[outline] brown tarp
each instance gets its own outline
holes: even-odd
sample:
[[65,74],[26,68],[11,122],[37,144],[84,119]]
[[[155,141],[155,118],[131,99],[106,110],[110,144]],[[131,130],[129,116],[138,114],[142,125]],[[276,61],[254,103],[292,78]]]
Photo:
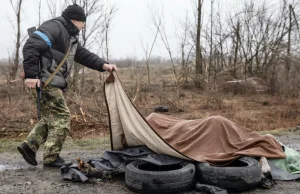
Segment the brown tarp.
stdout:
[[164,153],[175,157],[202,162],[207,162],[216,165],[223,165],[243,155],[256,157],[277,158],[286,158],[280,144],[270,135],[264,135],[264,136],[236,124],[220,116],[215,116],[203,119],[193,120],[185,120],[159,114],[153,113],[145,119],[137,110],[131,102],[129,98],[126,94],[116,73],[114,71],[107,79],[105,83],[105,92],[106,102],[109,114],[109,118],[111,141],[111,146],[112,150],[120,150],[129,147],[145,145],[157,153]]
[[258,133],[243,127],[221,116],[212,116],[207,118],[194,120],[185,120],[159,114],[153,113],[147,117],[147,120],[150,125],[163,139],[175,149],[187,156],[201,162],[208,162],[213,164],[230,162],[242,155],[257,157],[276,158],[284,158],[285,156],[280,144],[276,141],[274,137],[270,135],[261,135]]

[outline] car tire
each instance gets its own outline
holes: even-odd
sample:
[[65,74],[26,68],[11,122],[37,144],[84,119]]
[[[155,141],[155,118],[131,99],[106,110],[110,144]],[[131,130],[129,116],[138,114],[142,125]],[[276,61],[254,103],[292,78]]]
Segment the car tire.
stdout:
[[173,165],[163,166],[157,166],[144,161],[135,161],[130,163],[126,166],[125,177],[125,182],[128,188],[132,191],[140,193],[177,193],[185,191],[190,189],[194,187],[195,181],[195,165],[189,162],[185,162]]
[[253,189],[259,185],[261,181],[261,167],[259,163],[256,159],[249,157],[244,156],[238,159],[233,162],[228,166],[220,167],[212,166],[207,163],[200,163],[196,164],[196,179],[201,183],[212,185],[224,188],[235,191],[241,191]]
[[154,112],[168,112],[169,110],[167,106],[158,106],[154,108]]

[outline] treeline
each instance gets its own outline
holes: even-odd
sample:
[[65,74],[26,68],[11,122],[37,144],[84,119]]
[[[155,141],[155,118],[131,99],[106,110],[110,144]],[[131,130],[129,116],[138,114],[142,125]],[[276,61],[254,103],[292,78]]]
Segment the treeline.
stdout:
[[[213,0],[209,1],[203,0],[197,0],[197,4],[195,17],[191,18],[189,13],[180,21],[176,33],[179,47],[175,49],[170,47],[169,39],[169,34],[166,30],[164,21],[163,10],[159,11],[150,11],[153,26],[155,26],[157,31],[157,39],[154,41],[160,41],[168,52],[170,61],[173,66],[173,75],[178,85],[185,83],[192,79],[195,84],[216,82],[217,78],[224,74],[230,75],[234,79],[246,79],[253,76],[260,77],[266,80],[271,88],[270,92],[280,92],[285,89],[287,93],[291,92],[298,93],[300,82],[299,69],[300,71],[300,38],[299,19],[300,1],[259,1],[251,0],[243,1],[243,5],[239,8],[236,7],[231,10],[226,12],[220,5],[221,1]],[[180,56],[180,69],[176,68],[175,56]],[[210,4],[210,12],[204,9],[204,3]],[[208,21],[203,20],[204,16]],[[148,76],[152,75],[148,71]]]
[[[138,88],[143,82],[143,75],[147,76],[147,84],[151,84],[151,64],[170,64],[174,83],[178,87],[188,84],[194,84],[206,88],[203,84],[210,84],[217,85],[218,78],[225,74],[234,79],[246,79],[253,76],[262,78],[267,81],[273,93],[279,92],[298,93],[300,82],[300,54],[300,33],[299,24],[300,2],[291,0],[263,1],[251,0],[243,1],[243,5],[229,11],[222,8],[220,0],[200,0],[186,1],[195,4],[194,10],[195,14],[188,13],[179,16],[173,23],[177,31],[168,32],[166,28],[165,13],[163,8],[149,6],[150,27],[154,30],[153,40],[144,50],[145,56],[138,60],[131,57],[117,59],[110,55],[109,34],[113,18],[118,15],[117,9],[114,5],[106,6],[104,1],[96,0],[62,0],[58,1],[52,0],[43,1],[37,0],[38,6],[39,24],[41,15],[41,8],[46,9],[51,17],[55,16],[70,3],[78,3],[86,10],[89,20],[80,36],[80,40],[83,46],[95,49],[96,44],[98,53],[111,63],[115,63],[121,67],[136,67],[144,65],[145,69],[135,74]],[[15,79],[21,63],[20,49],[27,35],[22,32],[20,25],[22,20],[22,0],[11,1],[16,17],[16,48],[8,62],[10,68],[6,73],[9,80]],[[75,64],[69,85],[76,91],[84,86],[85,79],[85,72],[82,66]],[[158,43],[168,56],[152,56],[153,51]],[[170,36],[174,37],[171,43]],[[175,39],[177,44],[172,44]],[[209,12],[206,7],[210,7]],[[204,2],[206,6],[204,11]]]

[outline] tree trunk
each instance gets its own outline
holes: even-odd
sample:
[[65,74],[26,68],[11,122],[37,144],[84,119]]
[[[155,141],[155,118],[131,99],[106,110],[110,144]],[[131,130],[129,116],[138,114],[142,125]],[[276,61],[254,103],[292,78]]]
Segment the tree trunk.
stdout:
[[209,61],[209,65],[207,69],[208,69],[208,75],[207,72],[204,73],[209,76],[212,74],[211,69],[212,67],[213,69],[213,63],[212,65],[213,61],[213,5],[214,1],[212,0],[211,1],[211,18],[210,29],[211,27],[210,32],[210,52]]
[[286,80],[289,80],[289,75],[291,63],[290,59],[291,55],[290,53],[291,47],[291,39],[292,23],[292,5],[289,5],[289,21],[288,36],[287,49],[286,66]]
[[196,46],[196,74],[198,75],[203,73],[202,65],[202,61],[201,46],[200,40],[201,32],[201,16],[202,6],[203,0],[198,0],[198,8],[197,25],[197,29]]
[[20,30],[21,14],[21,10],[22,0],[21,0],[18,2],[17,13],[16,11],[17,21],[17,36],[15,54],[14,63],[12,68],[11,69],[10,79],[12,79],[12,80],[16,78],[17,73],[19,65],[19,58],[20,42],[20,37],[21,35]]
[[239,38],[240,34],[239,36],[240,31],[239,33],[240,29],[240,23],[238,19],[235,35],[236,35],[235,47],[234,56],[234,65],[232,74],[235,79],[237,77],[236,73],[237,69],[237,61],[239,45],[240,37]]

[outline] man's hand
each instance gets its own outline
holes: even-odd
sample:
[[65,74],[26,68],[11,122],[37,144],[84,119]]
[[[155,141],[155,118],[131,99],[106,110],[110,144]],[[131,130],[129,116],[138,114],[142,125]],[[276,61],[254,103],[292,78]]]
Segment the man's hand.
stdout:
[[111,64],[104,64],[103,67],[104,70],[111,72],[114,70],[117,71],[118,70],[116,66],[117,65]]
[[25,81],[25,85],[29,88],[36,88],[36,84],[39,88],[40,86],[40,80],[38,79],[26,79]]

